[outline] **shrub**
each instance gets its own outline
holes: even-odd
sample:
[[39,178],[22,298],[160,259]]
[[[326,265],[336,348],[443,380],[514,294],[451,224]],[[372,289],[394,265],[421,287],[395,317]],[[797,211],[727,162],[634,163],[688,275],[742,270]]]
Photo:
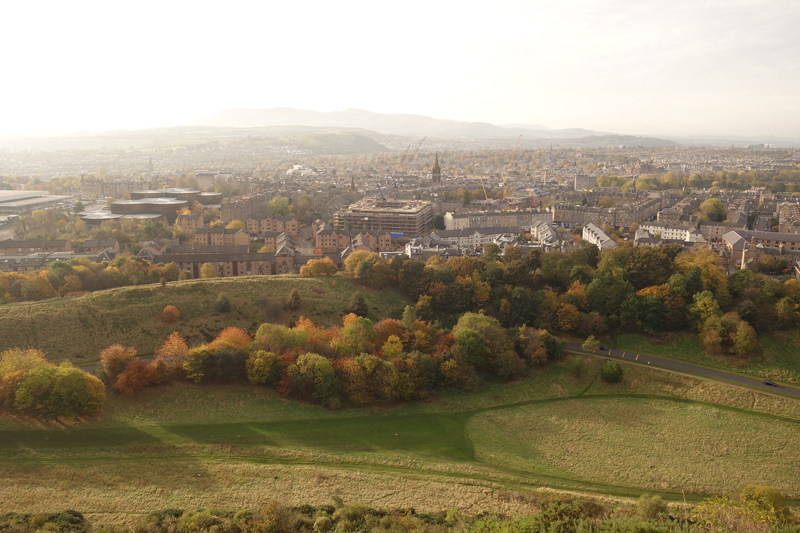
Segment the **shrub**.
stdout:
[[301,306],[301,300],[299,291],[295,288],[293,288],[290,293],[285,303],[285,308],[288,310],[298,310]]
[[611,383],[617,383],[623,380],[624,374],[622,367],[617,361],[606,361],[601,368],[600,377],[605,381]]
[[137,350],[132,347],[126,347],[119,344],[115,344],[103,350],[100,354],[101,363],[109,383],[113,384],[117,378],[126,368],[128,364],[137,354]]
[[275,353],[262,350],[256,350],[249,355],[246,364],[247,377],[250,382],[255,385],[264,384],[273,384],[278,381],[282,368]]
[[16,390],[14,408],[23,413],[41,419],[54,419],[64,416],[73,418],[99,411],[105,400],[105,387],[101,381],[68,364],[59,367],[49,366],[40,366],[27,372]]
[[360,291],[353,294],[343,312],[344,315],[353,314],[363,317],[367,317],[369,313],[369,307]]
[[158,378],[156,374],[155,367],[139,359],[133,359],[128,364],[124,372],[119,375],[114,383],[114,388],[120,392],[127,395],[132,395],[137,392],[146,387],[156,383]]
[[645,494],[641,496],[637,502],[637,512],[643,517],[649,519],[655,519],[666,512],[667,509],[666,504],[659,495],[649,495]]
[[179,318],[180,314],[179,310],[175,306],[167,305],[164,309],[162,313],[162,320],[167,323],[173,323]]
[[214,308],[216,312],[221,313],[226,313],[231,311],[231,304],[228,298],[224,294],[220,294],[216,299],[214,304]]

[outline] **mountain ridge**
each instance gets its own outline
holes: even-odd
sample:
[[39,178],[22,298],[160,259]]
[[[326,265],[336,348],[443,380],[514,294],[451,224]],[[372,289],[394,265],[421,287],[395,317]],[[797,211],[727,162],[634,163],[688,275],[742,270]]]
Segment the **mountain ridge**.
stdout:
[[187,126],[231,127],[309,126],[320,127],[361,128],[385,134],[404,135],[428,135],[441,137],[498,138],[513,138],[520,134],[528,138],[541,140],[571,138],[582,136],[603,135],[609,133],[575,128],[560,130],[544,129],[538,130],[515,124],[502,126],[483,122],[465,122],[413,114],[386,114],[351,108],[342,111],[324,112],[283,107],[265,109],[235,108],[221,111],[209,117],[188,123]]

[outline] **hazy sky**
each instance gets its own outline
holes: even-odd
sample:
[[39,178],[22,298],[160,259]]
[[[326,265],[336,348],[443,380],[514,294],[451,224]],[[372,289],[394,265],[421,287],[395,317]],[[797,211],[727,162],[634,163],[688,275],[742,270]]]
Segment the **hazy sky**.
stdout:
[[766,134],[800,137],[800,0],[642,0],[412,1],[298,1],[86,2],[3,2],[0,38],[0,133],[125,129],[177,125],[232,108],[290,107],[328,111],[356,108],[388,113],[415,113],[456,120],[545,125],[552,128],[579,127],[623,133],[656,134]]

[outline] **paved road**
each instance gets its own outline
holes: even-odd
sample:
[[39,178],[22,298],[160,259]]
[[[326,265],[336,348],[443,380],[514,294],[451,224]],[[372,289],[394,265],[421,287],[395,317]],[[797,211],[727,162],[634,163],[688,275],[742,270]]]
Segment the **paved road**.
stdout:
[[[660,368],[679,373],[691,374],[714,381],[722,381],[765,392],[789,396],[800,400],[800,388],[785,386],[773,387],[765,385],[761,380],[724,372],[690,364],[622,350],[612,349],[592,354],[594,356],[612,359],[617,359],[625,362]],[[581,345],[576,343],[567,343],[567,349],[575,351],[583,352]]]

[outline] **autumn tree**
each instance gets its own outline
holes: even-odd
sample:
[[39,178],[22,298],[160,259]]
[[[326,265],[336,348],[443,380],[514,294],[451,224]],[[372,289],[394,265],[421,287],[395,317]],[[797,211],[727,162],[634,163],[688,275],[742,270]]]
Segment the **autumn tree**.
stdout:
[[377,253],[364,250],[357,250],[348,255],[344,262],[344,265],[347,272],[355,273],[362,262],[371,257],[376,258],[380,258]]
[[22,371],[24,372],[41,365],[47,364],[44,353],[40,350],[31,348],[25,349],[15,348],[11,348],[0,353],[0,380],[4,376],[13,372]]
[[173,332],[161,346],[156,351],[156,360],[159,360],[170,366],[181,365],[186,358],[188,354],[189,349],[185,340],[179,333]]
[[173,323],[179,318],[180,314],[179,310],[175,306],[167,305],[162,312],[162,320],[167,323]]
[[327,257],[316,260],[309,260],[307,264],[301,267],[300,274],[307,277],[318,277],[335,275],[338,271],[338,269],[331,259]]
[[246,225],[243,221],[239,220],[232,220],[232,221],[228,223],[225,227],[225,229],[239,229],[244,230],[246,229]]
[[100,352],[100,360],[107,379],[110,384],[113,384],[118,376],[124,371],[130,361],[135,358],[137,354],[137,350],[132,347],[126,347],[120,344],[114,344]]
[[208,279],[218,277],[214,266],[208,263],[204,263],[201,267],[200,272],[202,279]]
[[132,395],[146,387],[154,384],[157,380],[155,366],[149,365],[146,362],[139,359],[133,359],[127,365],[124,371],[118,376],[113,385],[114,389],[126,395]]
[[246,350],[249,346],[252,340],[252,335],[237,327],[228,327],[220,332],[214,341],[209,344],[209,350],[216,350],[223,349],[234,350],[239,349]]

